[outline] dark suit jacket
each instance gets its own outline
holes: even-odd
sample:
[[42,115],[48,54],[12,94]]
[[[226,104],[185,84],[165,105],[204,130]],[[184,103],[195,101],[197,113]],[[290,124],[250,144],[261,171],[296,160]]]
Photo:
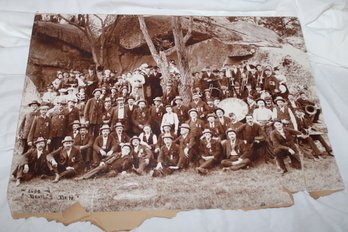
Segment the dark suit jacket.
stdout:
[[51,121],[49,117],[44,118],[40,116],[36,116],[34,119],[29,132],[28,137],[28,142],[33,142],[34,139],[40,137],[42,137],[46,139],[50,139]]
[[93,145],[93,137],[88,134],[85,135],[84,139],[81,138],[81,134],[80,133],[75,137],[74,142],[74,146],[75,146],[81,150],[86,150],[84,149],[91,148]]
[[27,164],[29,167],[29,172],[33,174],[33,175],[37,175],[44,174],[44,171],[48,169],[47,166],[47,156],[48,152],[44,149],[40,157],[38,159],[37,154],[37,149],[33,148],[32,148],[29,150],[21,156],[19,162],[18,166],[21,166]]
[[180,149],[180,152],[183,152],[184,149],[187,148],[190,150],[195,146],[195,139],[190,133],[184,138],[183,135],[181,135],[174,140],[174,143],[178,144]]
[[64,150],[63,146],[47,155],[47,160],[50,161],[53,159],[58,163],[58,167],[63,167],[65,168],[69,166],[74,168],[76,170],[75,171],[79,172],[83,165],[83,161],[80,150],[77,148],[73,146],[71,150],[71,152],[69,158],[66,150]]
[[240,137],[242,140],[246,140],[248,144],[251,144],[256,140],[254,139],[263,140],[265,139],[265,135],[260,125],[255,123],[251,126],[250,126],[247,124],[245,124],[241,126],[237,129],[237,133]]
[[[225,159],[229,159],[231,156],[232,148],[231,141],[229,139],[222,141],[223,154],[223,158]],[[242,140],[236,139],[235,144],[235,145],[234,149],[236,153],[240,156],[243,154],[244,150],[244,144]]]
[[102,122],[102,121],[103,101],[100,99],[98,101],[94,98],[92,98],[88,100],[84,109],[84,116],[86,121],[89,121],[90,124],[101,124]]
[[169,151],[165,144],[161,147],[160,152],[158,158],[158,162],[161,162],[164,167],[172,166],[176,166],[178,164],[179,158],[179,146],[173,143],[172,143],[170,148]]
[[222,149],[221,144],[219,140],[215,139],[212,138],[210,142],[211,144],[210,148],[208,147],[208,143],[206,139],[202,139],[200,143],[200,152],[201,156],[214,156],[214,159],[219,160],[221,159],[222,151]]
[[297,150],[295,145],[295,141],[294,137],[301,134],[301,132],[294,130],[290,128],[283,128],[285,136],[285,139],[277,130],[273,130],[270,135],[271,140],[273,144],[274,149],[281,149],[286,151],[287,150],[290,148],[294,150],[295,151]]
[[105,152],[106,151],[113,150],[114,153],[117,149],[117,144],[114,138],[110,133],[107,140],[106,148],[104,150],[102,147],[103,145],[103,137],[104,136],[100,135],[95,139],[93,146],[94,151],[98,153],[99,153],[102,148]]

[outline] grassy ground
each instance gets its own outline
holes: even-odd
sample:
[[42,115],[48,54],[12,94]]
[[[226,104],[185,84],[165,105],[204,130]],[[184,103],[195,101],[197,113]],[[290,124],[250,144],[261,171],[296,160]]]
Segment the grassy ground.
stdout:
[[8,189],[9,201],[12,211],[23,212],[60,212],[78,200],[88,211],[113,211],[136,210],[173,209],[179,210],[203,208],[217,208],[228,209],[274,207],[287,206],[292,204],[291,197],[282,188],[286,187],[290,192],[304,191],[307,187],[309,191],[338,189],[342,188],[342,182],[336,167],[335,158],[330,157],[316,162],[305,158],[303,171],[290,169],[289,173],[284,176],[278,174],[275,164],[263,164],[243,170],[223,172],[222,170],[216,169],[206,176],[202,176],[191,170],[175,173],[171,176],[156,178],[149,176],[140,176],[130,173],[112,178],[99,177],[94,179],[79,181],[64,179],[55,184],[48,179],[36,179],[23,183],[17,188],[14,182],[10,182]]

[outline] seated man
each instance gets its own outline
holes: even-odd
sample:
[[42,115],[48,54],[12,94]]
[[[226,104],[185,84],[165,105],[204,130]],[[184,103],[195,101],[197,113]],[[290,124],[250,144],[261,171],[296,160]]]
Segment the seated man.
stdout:
[[121,152],[115,153],[102,159],[98,167],[95,168],[86,173],[82,176],[78,178],[77,179],[77,180],[88,179],[93,177],[99,174],[104,174],[105,172],[107,177],[114,177],[118,175],[118,173],[126,172],[128,170],[132,167],[133,159],[133,157],[131,151],[131,145],[128,143],[123,143],[121,148]]
[[157,138],[156,134],[153,133],[150,125],[144,125],[143,131],[139,136],[139,140],[140,138],[141,142],[147,145],[149,149],[151,149],[153,151],[155,150],[157,143]]
[[196,145],[195,139],[190,133],[190,128],[188,124],[183,124],[179,127],[180,129],[180,135],[179,137],[175,139],[175,143],[179,144],[180,156],[179,161],[179,165],[178,163],[179,168],[187,168],[189,165],[194,159],[194,151],[195,143]]
[[114,138],[110,133],[110,127],[106,124],[100,128],[101,134],[95,139],[93,147],[93,159],[92,164],[93,168],[98,166],[101,159],[105,157],[110,156],[117,150],[117,143],[116,143]]
[[81,124],[79,130],[80,128],[80,132],[78,134],[74,139],[74,143],[73,145],[79,149],[81,153],[82,157],[83,160],[85,165],[85,169],[89,169],[91,165],[92,156],[93,136],[90,135],[87,128],[86,124]]
[[285,165],[284,160],[289,155],[291,162],[291,166],[297,169],[301,169],[301,164],[298,150],[295,144],[294,136],[296,136],[304,139],[307,137],[300,132],[290,128],[283,127],[283,123],[279,120],[275,120],[274,125],[275,129],[271,133],[270,137],[274,147],[274,151],[278,164],[281,169],[282,174],[284,174],[288,171]]
[[212,137],[212,133],[209,129],[205,129],[202,133],[203,134],[202,138],[200,142],[200,146],[199,150],[200,154],[199,162],[198,160],[200,166],[196,168],[197,172],[204,175],[208,173],[208,169],[220,163],[221,155],[221,144],[219,140],[217,139],[213,139]]
[[115,151],[120,152],[121,150],[121,144],[124,143],[129,142],[129,138],[127,134],[125,133],[123,124],[119,122],[115,124],[115,129],[111,134],[113,137],[115,141],[117,150]]
[[173,137],[170,135],[164,135],[163,138],[164,144],[161,148],[159,154],[157,162],[158,162],[156,167],[153,171],[152,176],[155,177],[168,175],[173,174],[174,170],[178,169],[179,155],[179,149],[178,145],[174,144],[173,141]]
[[66,136],[62,142],[63,146],[60,147],[56,150],[47,155],[47,159],[49,167],[55,175],[54,183],[58,182],[62,177],[68,177],[66,178],[72,177],[80,173],[83,166],[83,162],[80,150],[73,146],[73,140],[71,136]]
[[46,160],[47,152],[45,149],[46,145],[46,141],[43,137],[39,137],[34,141],[35,148],[30,149],[20,157],[19,163],[15,169],[12,173],[12,179],[16,181],[16,186],[20,185],[21,181],[28,181],[36,176],[40,176],[49,175],[50,171],[47,164],[47,158]]
[[140,144],[140,138],[136,136],[133,136],[130,140],[131,145],[133,149],[133,156],[134,160],[133,163],[134,165],[133,170],[136,174],[141,175],[143,175],[148,171],[153,160],[153,154],[149,147],[148,147],[144,144]]
[[226,132],[227,138],[226,140],[222,141],[223,154],[223,158],[224,158],[221,162],[222,166],[226,167],[230,167],[232,166],[234,161],[236,161],[240,158],[244,151],[244,142],[237,138],[235,130],[231,129],[233,128],[228,128]]

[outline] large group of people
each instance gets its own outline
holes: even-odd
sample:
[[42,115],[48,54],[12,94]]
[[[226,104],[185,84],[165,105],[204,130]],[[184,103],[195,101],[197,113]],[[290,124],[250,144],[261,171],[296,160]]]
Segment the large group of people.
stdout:
[[[179,94],[181,75],[172,59],[169,63],[169,77],[164,78],[159,67],[145,64],[130,72],[119,75],[115,71],[92,65],[84,73],[76,70],[64,71],[57,71],[55,79],[49,84],[40,101],[33,101],[28,104],[29,111],[25,114],[19,129],[19,136],[23,149],[19,162],[12,174],[17,184],[35,177],[54,176],[53,183],[65,178],[86,179],[101,175],[112,177],[125,172],[133,172],[139,175],[165,176],[178,171],[192,169],[203,176],[213,168],[226,171],[247,168],[259,160],[269,163],[283,175],[287,172],[288,168],[284,159],[289,156],[291,168],[301,169],[300,151],[305,144],[313,151],[307,154],[309,158],[316,159],[332,154],[331,148],[320,132],[314,130],[313,125],[318,122],[320,111],[319,106],[309,99],[309,91],[301,86],[293,86],[289,92],[285,69],[281,66],[273,67],[262,64],[253,64],[243,61],[238,64],[225,65],[220,69],[213,67],[206,67],[201,71],[192,73],[191,95],[193,99],[184,99]],[[230,98],[239,98],[249,109],[241,121],[231,109],[229,113],[225,113],[226,109],[220,108],[220,102]],[[320,142],[326,151],[318,148],[316,140]]]

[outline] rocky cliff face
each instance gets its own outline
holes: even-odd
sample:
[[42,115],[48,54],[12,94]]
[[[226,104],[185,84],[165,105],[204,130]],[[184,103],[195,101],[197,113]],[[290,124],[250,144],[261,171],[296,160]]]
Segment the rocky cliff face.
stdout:
[[[281,47],[280,40],[276,33],[268,29],[249,22],[229,22],[227,18],[223,17],[194,17],[192,21],[187,17],[182,17],[182,27],[185,34],[191,26],[193,34],[187,43],[190,59],[190,66],[193,71],[199,70],[208,65],[214,65],[219,68],[223,63],[236,61],[233,57],[252,57],[257,50],[257,47]],[[35,22],[32,37],[32,43],[29,57],[27,74],[31,77],[34,83],[40,88],[44,87],[39,84],[45,85],[54,79],[56,70],[65,70],[76,69],[83,70],[93,63],[91,49],[85,36],[82,32],[72,25],[38,21],[40,22]],[[143,63],[155,65],[139,26],[138,20],[136,16],[123,16],[117,25],[114,36],[119,38],[119,46],[115,44],[110,44],[105,53],[106,67],[116,70],[118,59],[115,59],[115,51],[119,48],[122,70],[117,71],[125,72],[133,70]],[[174,45],[174,41],[171,26],[171,17],[161,16],[149,16],[145,18],[149,33],[156,46],[166,49]],[[175,59],[175,53],[169,57],[169,59]]]

